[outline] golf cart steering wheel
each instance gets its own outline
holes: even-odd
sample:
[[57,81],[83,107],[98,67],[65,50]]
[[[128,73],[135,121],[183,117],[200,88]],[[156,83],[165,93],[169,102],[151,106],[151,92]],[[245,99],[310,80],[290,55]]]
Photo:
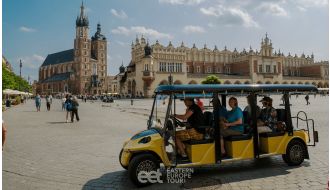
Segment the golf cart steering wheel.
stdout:
[[182,127],[186,125],[185,124],[172,115],[171,114],[171,119],[173,119],[175,123],[176,127],[177,125]]

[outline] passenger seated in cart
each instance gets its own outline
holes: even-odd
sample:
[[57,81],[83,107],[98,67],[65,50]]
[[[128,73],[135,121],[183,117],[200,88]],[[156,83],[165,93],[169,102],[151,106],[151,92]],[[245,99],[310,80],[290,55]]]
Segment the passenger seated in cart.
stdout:
[[270,132],[275,131],[275,127],[277,124],[277,113],[275,108],[273,108],[272,103],[273,100],[269,97],[265,97],[259,102],[262,102],[263,106],[263,108],[261,111],[260,117],[259,117],[257,125],[258,125],[258,131],[259,133]]
[[189,140],[199,140],[203,139],[203,132],[205,132],[201,129],[198,129],[198,125],[199,126],[203,125],[204,118],[203,113],[200,107],[196,104],[195,103],[193,98],[185,98],[184,101],[185,106],[186,104],[187,110],[186,108],[186,113],[181,115],[177,114],[173,115],[175,117],[182,120],[187,120],[187,123],[186,130],[177,131],[176,134],[176,144],[178,148],[178,154],[182,156],[183,160],[187,160],[188,158],[185,149],[185,145],[181,142]]
[[221,141],[221,153],[224,157],[226,155],[226,151],[225,149],[223,137],[225,137],[235,135],[239,135],[243,134],[244,129],[243,124],[243,114],[242,110],[238,107],[238,102],[236,98],[235,97],[231,97],[229,100],[229,105],[232,109],[231,110],[227,112],[227,116],[226,119],[222,119],[220,118]]
[[[252,95],[248,95],[247,97],[247,101],[248,105],[244,108],[244,112],[247,112],[247,121],[243,121],[249,124],[250,125],[252,125],[252,106],[251,108],[252,102]],[[261,110],[259,106],[257,104],[256,107],[256,118],[259,118],[260,116]]]

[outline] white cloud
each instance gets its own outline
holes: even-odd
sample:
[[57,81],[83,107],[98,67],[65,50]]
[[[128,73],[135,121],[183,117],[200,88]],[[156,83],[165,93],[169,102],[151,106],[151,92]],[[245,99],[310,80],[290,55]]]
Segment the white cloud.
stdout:
[[282,8],[279,4],[273,3],[263,2],[265,3],[262,3],[259,7],[258,5],[257,10],[259,10],[266,13],[276,16],[284,16],[284,17],[288,16],[288,14],[283,7]]
[[173,38],[170,34],[162,33],[156,30],[149,28],[147,28],[143,26],[133,26],[129,28],[127,28],[123,26],[120,26],[115,29],[114,28],[111,32],[114,34],[124,35],[129,36],[137,34],[143,34],[150,37],[155,39],[166,38],[171,39]]
[[124,19],[128,18],[127,14],[122,10],[118,11],[114,9],[110,9],[112,10],[110,11],[112,15],[113,15],[118,18],[123,19]]
[[45,59],[44,57],[40,55],[35,54],[31,56],[22,57],[18,58],[17,61],[18,63],[21,59],[22,63],[22,67],[24,68],[24,67],[32,69],[37,69],[42,63]]
[[205,31],[205,29],[203,27],[199,26],[188,25],[183,28],[183,32],[188,34],[191,33],[204,33]]
[[221,5],[218,5],[218,6],[206,8],[201,8],[200,11],[205,15],[217,18],[218,21],[226,26],[229,26],[242,25],[245,27],[254,27],[258,28],[259,24],[253,19],[251,15],[237,7],[225,7]]
[[37,30],[35,29],[24,26],[21,26],[19,29],[20,31],[25,32],[34,32]]
[[205,1],[206,0],[159,0],[160,3],[165,3],[175,5],[197,5]]

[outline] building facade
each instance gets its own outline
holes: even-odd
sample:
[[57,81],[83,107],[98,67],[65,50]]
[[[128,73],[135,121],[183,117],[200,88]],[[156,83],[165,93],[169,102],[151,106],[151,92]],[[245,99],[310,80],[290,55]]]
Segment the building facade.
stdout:
[[182,41],[180,47],[174,47],[170,41],[167,46],[161,45],[157,40],[155,44],[150,46],[143,36],[139,39],[137,38],[131,47],[131,61],[127,67],[121,66],[119,74],[115,76],[111,82],[112,92],[118,93],[124,95],[138,96],[142,95],[147,97],[151,96],[155,88],[159,85],[168,84],[168,76],[171,74],[174,84],[200,84],[209,75],[216,75],[220,79],[222,84],[312,84],[319,87],[328,87],[328,61],[314,63],[314,55],[308,56],[304,54],[300,56],[288,54],[286,57],[280,50],[274,51],[272,42],[266,34],[265,38],[261,40],[261,46],[260,50],[244,49],[240,52],[235,48],[232,52],[226,48],[219,50],[216,45],[213,50],[209,49],[205,44],[203,49],[198,49],[194,44],[192,48],[186,47]]
[[39,81],[37,86],[37,92],[43,94],[67,93],[80,94],[99,94],[108,92],[107,65],[107,40],[105,36],[101,34],[101,25],[97,23],[97,32],[89,39],[89,21],[84,12],[84,7],[82,3],[80,13],[76,20],[76,32],[73,49],[63,51],[51,54],[48,55],[39,69]]

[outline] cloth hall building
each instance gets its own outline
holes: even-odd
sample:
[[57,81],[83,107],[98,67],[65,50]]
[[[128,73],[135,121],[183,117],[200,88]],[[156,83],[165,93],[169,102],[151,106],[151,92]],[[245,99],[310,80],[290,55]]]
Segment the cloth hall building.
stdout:
[[328,61],[320,62],[314,62],[314,55],[307,55],[303,54],[299,56],[297,54],[291,55],[292,54],[285,55],[279,50],[275,52],[272,43],[266,33],[265,38],[261,40],[261,46],[259,51],[250,49],[248,50],[244,49],[239,52],[236,48],[232,51],[226,48],[219,50],[216,45],[213,49],[209,49],[205,44],[202,49],[198,49],[194,44],[192,48],[186,47],[182,41],[180,47],[174,47],[170,41],[167,47],[157,42],[150,46],[143,36],[139,39],[137,38],[131,47],[131,61],[127,67],[121,66],[117,75],[109,82],[111,92],[125,95],[150,97],[153,93],[154,89],[159,85],[168,84],[168,75],[172,75],[174,84],[200,84],[209,75],[216,75],[220,80],[222,84],[312,84],[319,87],[328,87]]

